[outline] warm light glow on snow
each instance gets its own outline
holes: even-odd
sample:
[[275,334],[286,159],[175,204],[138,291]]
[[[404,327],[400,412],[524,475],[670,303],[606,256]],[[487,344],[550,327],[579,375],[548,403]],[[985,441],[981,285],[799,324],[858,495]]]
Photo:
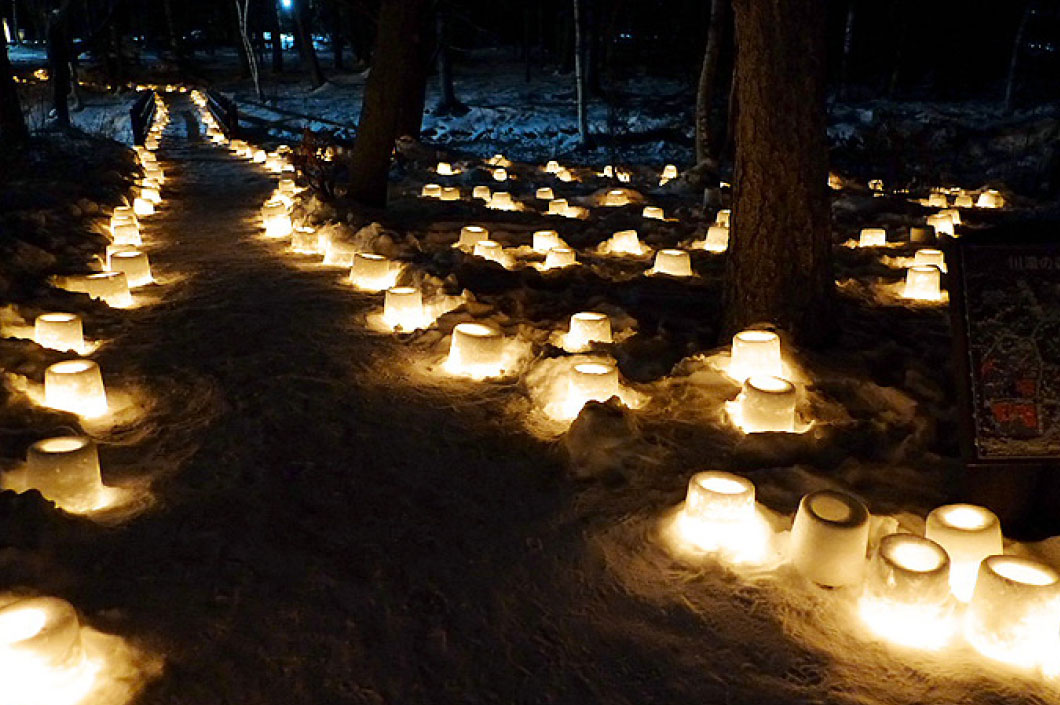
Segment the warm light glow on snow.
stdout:
[[708,553],[735,564],[763,564],[773,555],[773,532],[758,510],[755,500],[755,490],[753,484],[745,478],[730,473],[710,471],[694,474],[689,482],[686,499],[676,515],[673,528],[680,543],[699,552]]
[[383,323],[393,330],[403,332],[407,332],[426,327],[430,324],[423,305],[421,292],[413,287],[402,286],[388,289],[385,297],[383,317]]
[[394,287],[400,272],[400,268],[383,256],[375,254],[358,252],[354,256],[349,278],[352,284],[361,290],[373,292],[383,291]]
[[865,248],[872,247],[879,247],[887,245],[886,230],[882,228],[865,228],[860,231],[859,242],[859,247]]
[[954,504],[939,507],[930,512],[926,520],[925,536],[944,548],[951,559],[950,584],[952,593],[959,600],[966,603],[971,599],[979,573],[980,564],[986,557],[1003,553],[1003,541],[1000,523],[996,515],[986,508],[968,504]]
[[443,368],[449,373],[478,379],[482,379],[500,376],[504,372],[505,352],[505,341],[501,332],[492,326],[476,323],[460,323],[455,326],[452,334],[449,353]]

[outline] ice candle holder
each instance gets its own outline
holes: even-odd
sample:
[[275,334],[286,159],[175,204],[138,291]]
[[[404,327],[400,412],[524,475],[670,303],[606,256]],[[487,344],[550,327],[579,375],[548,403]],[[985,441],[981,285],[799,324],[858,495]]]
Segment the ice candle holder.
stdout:
[[368,291],[380,291],[390,288],[394,278],[391,274],[391,262],[386,257],[376,254],[359,252],[354,255],[349,281],[359,288]]
[[83,436],[60,436],[39,441],[31,445],[27,452],[24,477],[26,487],[39,490],[46,499],[53,501],[62,509],[75,513],[83,513],[98,508],[101,502],[102,485],[97,447],[91,439]]
[[575,250],[568,247],[554,247],[547,253],[544,265],[545,269],[552,269],[568,267],[577,263]]
[[759,515],[755,499],[755,486],[747,479],[731,473],[716,471],[707,471],[694,474],[689,481],[685,500],[676,518],[680,539],[701,552],[711,553],[738,564],[764,562],[771,550],[772,531]]
[[86,417],[96,417],[105,414],[108,409],[106,396],[99,365],[93,361],[84,359],[77,359],[51,364],[45,371],[45,405],[51,408],[74,413]]
[[40,314],[36,318],[34,324],[34,341],[43,347],[60,351],[71,350],[80,353],[84,347],[83,327],[81,318],[77,314],[56,312]]
[[615,232],[611,239],[611,250],[613,253],[638,255],[642,253],[642,248],[637,231],[632,229]]
[[864,228],[860,231],[859,242],[859,247],[865,248],[886,246],[887,242],[886,235],[886,230],[882,228]]
[[649,219],[664,220],[665,218],[663,208],[656,206],[644,206],[642,213],[642,217]]
[[401,287],[393,287],[387,290],[384,303],[383,321],[391,328],[398,331],[410,331],[425,327],[425,316],[421,292],[413,287],[405,286]]
[[753,375],[744,380],[740,403],[740,426],[745,433],[777,432],[794,433],[795,425],[795,409],[797,397],[795,386],[789,381],[776,376],[760,375]]
[[539,254],[546,254],[552,249],[558,247],[565,247],[566,245],[555,230],[540,230],[533,233],[532,242],[532,249]]
[[691,261],[689,253],[682,250],[674,249],[662,249],[657,252],[652,270],[653,274],[661,274],[678,277],[688,277],[692,276]]
[[746,330],[738,333],[732,339],[730,363],[727,372],[730,377],[741,383],[752,375],[763,375],[777,377],[784,377],[784,370],[781,351],[781,340],[777,333],[764,330]]
[[87,275],[84,280],[86,293],[93,298],[100,299],[110,306],[116,308],[126,308],[132,305],[133,301],[125,273],[118,271],[110,271]]
[[938,507],[929,513],[926,520],[925,536],[942,546],[950,557],[951,565],[949,581],[952,593],[960,601],[966,603],[972,598],[981,563],[986,557],[1003,553],[1003,540],[1000,522],[997,516],[986,508],[969,504],[952,504]]
[[536,189],[535,194],[536,199],[541,200],[550,201],[555,199],[554,190],[550,187],[543,187]]
[[473,247],[480,242],[489,239],[489,232],[485,227],[474,225],[470,225],[461,227],[459,238],[457,245],[463,247]]
[[829,490],[822,490],[803,496],[796,514],[789,541],[789,558],[797,571],[812,582],[828,587],[840,587],[859,583],[863,578],[869,534],[869,511],[859,500],[845,493]]
[[729,227],[716,224],[709,226],[704,243],[703,248],[708,251],[717,253],[724,252],[728,249],[729,241]]
[[459,323],[453,329],[448,357],[445,366],[450,373],[479,378],[499,376],[502,372],[504,351],[504,338],[501,332],[492,326],[478,323]]
[[610,344],[613,340],[610,318],[605,314],[596,312],[580,312],[572,315],[570,319],[568,332],[566,338],[566,347],[576,350],[586,349],[594,343]]
[[903,294],[905,298],[935,301],[941,299],[941,273],[937,266],[930,265],[926,266],[915,265],[907,269]]
[[143,252],[132,250],[114,252],[109,259],[109,267],[111,271],[125,273],[129,288],[144,286],[153,283],[153,279],[147,254]]

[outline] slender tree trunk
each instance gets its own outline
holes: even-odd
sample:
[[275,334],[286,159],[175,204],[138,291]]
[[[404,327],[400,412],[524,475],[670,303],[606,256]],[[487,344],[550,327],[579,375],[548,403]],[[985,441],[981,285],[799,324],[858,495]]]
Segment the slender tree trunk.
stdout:
[[424,52],[430,40],[424,22],[427,0],[383,0],[380,12],[372,69],[365,86],[360,123],[352,154],[348,195],[353,200],[369,206],[381,207],[386,205],[391,155],[397,137],[401,136],[400,122],[409,114],[407,103],[414,102],[416,94],[423,96],[426,80]]
[[737,118],[739,111],[739,99],[737,91],[738,59],[738,52],[733,56],[733,65],[731,73],[728,94],[728,101],[724,131],[725,137],[724,143],[719,152],[719,160],[725,157],[732,156],[735,147]]
[[294,0],[294,5],[292,13],[294,19],[299,48],[303,61],[309,69],[312,88],[318,88],[326,82],[312,40],[311,27],[309,21],[307,0]]
[[70,127],[70,122],[68,98],[70,88],[69,45],[65,29],[65,18],[56,10],[49,17],[47,34],[48,42],[48,57],[52,88],[52,101],[57,123],[63,127]]
[[344,56],[343,58],[345,38],[342,9],[339,0],[329,0],[330,31],[333,59],[333,67],[336,71],[340,71],[344,70]]
[[468,109],[457,99],[455,92],[451,59],[448,44],[448,8],[446,0],[439,0],[436,6],[435,20],[436,28],[436,43],[437,67],[440,101],[435,111],[438,115],[462,115],[467,113]]
[[697,90],[695,144],[697,164],[710,159],[716,159],[724,141],[712,128],[711,116],[724,35],[729,22],[728,13],[730,0],[712,0],[711,11],[706,46]]
[[850,66],[852,53],[856,7],[857,0],[848,0],[848,8],[845,25],[844,34],[844,39],[840,72],[840,80],[836,99],[843,100],[848,96]]
[[17,0],[12,0],[11,8],[12,7],[11,17],[12,23],[11,27],[12,31],[12,40],[15,45],[22,45],[22,40],[20,34],[18,4]]
[[1015,98],[1015,88],[1018,64],[1026,29],[1030,19],[1033,0],[1026,0],[1020,23],[1014,40],[1005,87],[1004,104],[1005,112],[1011,112],[1014,106]]
[[0,143],[7,145],[22,145],[28,141],[29,136],[21,105],[8,54],[6,40],[0,47]]
[[827,145],[825,135],[825,0],[734,0],[738,100],[733,228],[725,275],[725,334],[730,334],[757,322],[770,321],[790,333],[802,344],[819,344],[827,338],[831,328],[834,282],[831,263],[830,216],[827,190]]
[[247,59],[250,72],[254,83],[256,96],[258,101],[262,100],[262,95],[257,56],[252,43],[249,25],[249,10],[250,0],[242,0],[244,4],[240,4],[241,0],[234,0],[237,16],[240,35]]
[[272,37],[271,45],[271,64],[273,73],[282,73],[284,68],[283,51],[282,26],[280,21],[280,17],[277,6],[277,0],[265,0],[266,13],[266,17]]
[[575,70],[577,105],[577,116],[579,136],[582,145],[587,146],[591,144],[586,103],[587,99],[586,52],[582,11],[582,0],[573,0],[573,12],[575,59]]
[[172,5],[172,0],[163,0],[163,6],[167,30],[167,35],[170,50],[177,56],[181,56],[179,34],[174,19]]

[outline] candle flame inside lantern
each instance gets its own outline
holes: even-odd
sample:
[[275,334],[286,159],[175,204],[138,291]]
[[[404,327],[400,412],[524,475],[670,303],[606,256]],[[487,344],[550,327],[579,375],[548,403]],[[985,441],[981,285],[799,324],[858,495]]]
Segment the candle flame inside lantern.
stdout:
[[950,580],[951,593],[960,601],[967,603],[972,597],[979,574],[980,563],[989,556],[1003,553],[1003,541],[1000,523],[996,515],[986,508],[968,504],[955,504],[939,507],[930,512],[926,520],[925,536],[942,546],[951,559]]
[[455,326],[452,335],[449,354],[443,368],[450,373],[480,379],[500,376],[503,372],[505,340],[500,331],[492,326],[476,323],[460,323]]
[[569,351],[577,352],[589,349],[593,343],[610,344],[613,339],[610,319],[606,314],[595,312],[580,312],[572,315],[569,324],[569,328],[564,340],[564,348]]
[[568,247],[554,247],[547,253],[544,265],[544,269],[554,269],[567,267],[576,264],[576,254],[574,250]]
[[661,274],[678,277],[687,277],[692,276],[691,261],[689,253],[676,249],[662,249],[657,252],[653,266],[650,271],[654,274]]
[[891,534],[883,538],[870,564],[868,580],[858,606],[861,617],[873,632],[893,643],[912,648],[935,650],[946,646],[952,639],[956,630],[953,602],[949,594],[949,574],[950,560],[944,549],[931,540],[907,534]]
[[533,233],[532,248],[535,252],[542,254],[547,254],[551,249],[566,246],[556,230],[540,230]]
[[675,526],[680,540],[698,551],[711,554],[736,564],[760,564],[766,562],[772,551],[772,531],[757,510],[754,485],[745,478],[726,472],[709,471],[696,473],[689,481],[685,502],[677,514]]
[[552,201],[555,197],[554,192],[552,188],[548,187],[543,187],[537,189],[535,193],[535,197],[539,200]]
[[429,326],[423,304],[421,291],[413,287],[394,287],[387,290],[384,305],[383,322],[393,330],[407,332],[422,328]]
[[937,266],[913,266],[907,269],[903,295],[907,298],[922,300],[938,301],[942,298],[941,291],[941,280],[940,271]]
[[44,313],[35,318],[34,333],[35,342],[43,347],[58,350],[71,350],[82,353],[84,347],[83,328],[81,319],[78,315],[69,313]]
[[45,369],[45,403],[48,407],[73,413],[90,418],[105,415],[108,410],[106,395],[99,367],[91,360],[79,359],[56,363]]
[[882,228],[865,228],[861,230],[859,238],[859,246],[864,248],[885,246],[887,243],[886,234],[886,230]]
[[350,281],[361,290],[376,292],[388,289],[395,285],[399,270],[384,256],[368,253],[355,253],[350,274]]
[[746,330],[736,334],[732,339],[731,356],[727,371],[728,376],[741,383],[752,375],[762,375],[776,377],[784,377],[784,368],[781,350],[780,336],[775,332],[763,330]]

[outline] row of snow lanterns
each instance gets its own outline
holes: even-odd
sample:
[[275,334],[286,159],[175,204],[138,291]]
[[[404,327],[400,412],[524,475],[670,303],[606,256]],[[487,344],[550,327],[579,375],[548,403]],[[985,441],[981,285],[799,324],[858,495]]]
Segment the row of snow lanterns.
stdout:
[[756,506],[753,483],[738,475],[714,471],[694,474],[689,483],[687,496],[670,523],[672,545],[679,552],[708,553],[735,565],[768,565],[786,561],[811,582],[829,588],[838,588],[858,599],[858,613],[870,629],[882,638],[905,647],[936,650],[952,645],[960,634],[978,653],[1000,662],[1057,676],[1060,663],[1060,575],[1053,567],[1031,559],[1005,554],[1000,522],[987,508],[965,504],[940,506],[928,514],[924,536],[897,532],[882,537],[869,559],[870,512],[856,497],[833,490],[815,491],[802,498],[785,547]]
[[[945,254],[940,248],[920,248],[915,252],[912,260],[906,270],[906,275],[902,294],[905,298],[922,301],[939,301],[943,299],[943,291],[941,285],[941,274],[946,271]],[[888,246],[886,228],[862,228],[857,245],[861,248],[874,248]],[[916,243],[932,240],[933,230],[930,222],[928,228],[911,228],[911,240]],[[953,235],[952,222],[947,214],[946,223],[950,225],[949,233]]]

